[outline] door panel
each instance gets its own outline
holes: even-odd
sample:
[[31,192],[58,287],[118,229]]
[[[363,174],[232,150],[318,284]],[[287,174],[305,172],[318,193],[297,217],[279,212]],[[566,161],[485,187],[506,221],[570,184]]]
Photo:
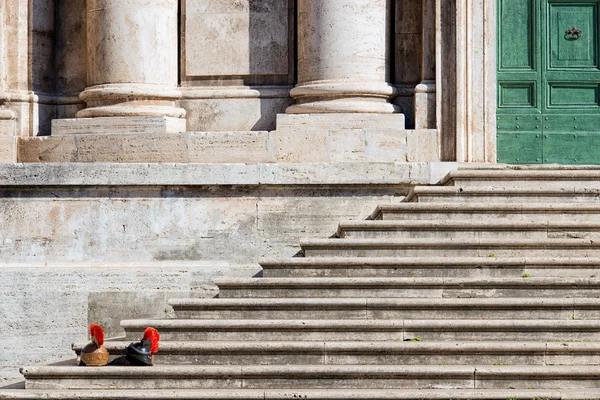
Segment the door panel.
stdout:
[[569,133],[563,132],[561,133],[549,133],[545,134],[544,143],[544,154],[546,164],[550,162],[564,164],[599,164],[600,135],[596,132],[585,132]]
[[542,134],[539,132],[529,132],[525,131],[520,133],[504,132],[498,135],[497,140],[498,157],[501,162],[512,164],[541,164],[543,159],[542,148]]
[[542,72],[542,82],[545,88],[545,98],[543,111],[543,157],[545,163],[582,164],[600,164],[600,105],[599,101],[600,75],[598,59],[598,0],[568,1],[546,0],[545,4],[547,17],[545,25],[548,39],[543,45],[547,49]]
[[[600,0],[534,0],[525,2],[516,0],[499,0],[499,28],[498,49],[499,53],[498,76],[498,144],[498,162],[521,163],[600,164],[600,71],[598,14]],[[527,38],[530,45],[519,43]],[[529,59],[525,63],[525,48]],[[512,11],[502,10],[510,6]]]
[[536,0],[498,0],[500,9],[499,13],[501,16],[499,27],[499,38],[500,46],[499,59],[500,71],[508,70],[508,72],[516,69],[535,70],[535,57],[534,50],[536,46],[537,39],[535,33],[537,29],[535,5]]
[[553,82],[549,83],[548,108],[593,108],[598,107],[598,84],[594,83],[581,83],[577,84],[570,82]]
[[536,81],[524,82],[515,81],[511,82],[502,82],[499,86],[499,107],[520,107],[531,108],[535,107],[536,101]]
[[[549,19],[550,61],[549,65],[550,69],[568,67],[569,70],[573,68],[597,68],[596,29],[596,4],[550,3],[549,8]],[[573,33],[566,32],[574,28]]]
[[498,80],[497,145],[498,159],[503,162],[520,163],[542,163],[542,132],[540,119],[541,111],[540,103],[541,95],[541,60],[539,0],[498,0],[499,11],[498,38]]

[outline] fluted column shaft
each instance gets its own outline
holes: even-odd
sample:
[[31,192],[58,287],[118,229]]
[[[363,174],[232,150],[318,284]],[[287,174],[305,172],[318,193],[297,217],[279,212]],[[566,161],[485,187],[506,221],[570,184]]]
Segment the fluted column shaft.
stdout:
[[389,73],[388,53],[389,39],[389,16],[390,0],[298,0],[298,85],[290,92],[297,103],[287,109],[286,113],[391,113],[396,111],[394,106],[387,101],[395,95],[395,89],[388,83]]
[[178,17],[177,0],[87,0],[87,49],[88,55],[87,76],[88,86],[80,96],[88,106],[76,115],[82,117],[162,116],[180,118],[185,116],[185,111],[175,106],[175,102],[182,94],[177,90],[178,78],[177,69]]

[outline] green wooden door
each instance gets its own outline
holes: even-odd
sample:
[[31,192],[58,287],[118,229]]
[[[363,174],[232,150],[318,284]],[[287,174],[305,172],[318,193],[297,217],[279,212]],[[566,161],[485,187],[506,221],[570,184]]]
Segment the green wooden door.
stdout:
[[600,0],[498,0],[498,46],[497,153],[499,162],[527,164],[555,163],[568,164],[600,164],[600,113],[599,14]]

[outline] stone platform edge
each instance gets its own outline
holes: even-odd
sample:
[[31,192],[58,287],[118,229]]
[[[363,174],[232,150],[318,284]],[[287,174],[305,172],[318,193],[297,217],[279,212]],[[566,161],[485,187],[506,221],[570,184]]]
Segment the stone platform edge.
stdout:
[[413,130],[395,129],[320,129],[307,128],[300,130],[208,132],[154,133],[112,133],[108,128],[106,134],[72,134],[60,136],[19,137],[17,148],[17,161],[22,162],[115,162],[132,163],[141,162],[238,163],[242,162],[263,163],[303,163],[326,162],[430,162],[440,161],[438,147],[438,132],[434,129]]
[[374,162],[331,162],[329,163],[185,163],[177,164],[163,163],[0,163],[0,187],[25,186],[223,186],[227,185],[240,186],[322,186],[375,185],[409,187],[416,185],[437,184],[448,172],[466,164],[447,162],[414,163]]

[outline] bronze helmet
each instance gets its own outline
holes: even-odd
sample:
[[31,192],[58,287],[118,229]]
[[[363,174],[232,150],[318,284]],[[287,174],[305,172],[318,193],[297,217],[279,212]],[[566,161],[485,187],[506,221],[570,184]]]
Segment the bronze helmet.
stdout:
[[109,353],[103,344],[104,340],[104,332],[103,328],[95,324],[90,324],[90,334],[93,340],[83,348],[80,354],[80,361],[87,366],[105,366],[109,360]]

